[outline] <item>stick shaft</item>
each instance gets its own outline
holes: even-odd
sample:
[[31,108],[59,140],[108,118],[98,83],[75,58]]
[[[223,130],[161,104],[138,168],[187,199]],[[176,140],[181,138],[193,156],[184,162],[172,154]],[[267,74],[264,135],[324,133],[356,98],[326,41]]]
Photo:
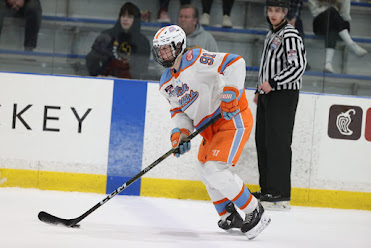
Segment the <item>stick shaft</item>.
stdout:
[[[130,179],[110,194],[104,199],[98,203],[79,217],[75,219],[77,221],[76,222],[72,224],[75,225],[85,218],[101,206],[107,202],[115,196],[124,190],[141,177],[161,162],[172,154],[176,152],[178,152],[179,148],[172,148],[167,152],[151,164],[145,168],[136,175]],[[186,141],[189,141],[205,130],[208,127],[214,123],[222,117],[219,113],[218,115],[214,117],[199,129],[194,132],[189,136],[188,136]]]

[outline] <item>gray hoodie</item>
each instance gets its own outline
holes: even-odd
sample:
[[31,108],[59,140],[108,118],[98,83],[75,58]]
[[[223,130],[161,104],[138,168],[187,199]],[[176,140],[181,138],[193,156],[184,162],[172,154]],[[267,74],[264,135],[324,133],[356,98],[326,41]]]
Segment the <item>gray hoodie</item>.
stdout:
[[351,20],[350,11],[350,0],[327,1],[322,0],[323,1],[317,0],[308,0],[309,8],[314,18],[320,14],[325,11],[330,7],[333,7],[338,10],[340,15],[344,18],[345,21],[349,21]]
[[198,23],[195,31],[191,34],[186,37],[187,48],[193,49],[194,48],[202,48],[208,50],[206,51],[215,52],[219,52],[218,47],[216,42],[213,36],[208,32],[204,30],[202,26]]

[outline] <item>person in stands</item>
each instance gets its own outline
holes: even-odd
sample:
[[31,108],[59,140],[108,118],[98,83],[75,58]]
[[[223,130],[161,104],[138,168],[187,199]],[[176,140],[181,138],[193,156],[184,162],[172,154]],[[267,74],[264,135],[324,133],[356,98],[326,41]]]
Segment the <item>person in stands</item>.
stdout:
[[[234,0],[224,0],[222,1],[223,7],[223,12],[222,27],[228,28],[232,28],[233,25],[230,17],[232,8],[234,3]],[[201,25],[209,26],[210,24],[210,13],[213,2],[213,0],[202,0],[202,3],[203,13],[200,21]]]
[[185,31],[187,39],[187,48],[191,49],[196,48],[203,48],[209,51],[213,51],[218,52],[218,47],[214,37],[201,26],[198,21],[198,10],[195,6],[191,5],[181,5],[178,15],[178,25]]
[[314,18],[313,23],[313,30],[316,35],[323,36],[325,37],[326,58],[324,72],[334,73],[333,64],[333,59],[338,38],[340,37],[351,52],[360,57],[368,53],[368,52],[353,41],[350,35],[350,23],[351,19],[350,12],[350,0],[309,0],[309,8]]
[[17,17],[24,18],[25,22],[24,47],[24,51],[32,51],[36,48],[37,44],[39,31],[41,26],[42,8],[39,0],[0,0],[0,34],[3,27],[4,17]]
[[86,65],[90,75],[93,76],[111,76],[119,78],[141,79],[147,76],[150,54],[150,44],[148,39],[140,32],[141,24],[141,17],[139,8],[131,2],[127,2],[121,7],[118,19],[113,28],[103,31],[96,39],[89,54],[86,57]]

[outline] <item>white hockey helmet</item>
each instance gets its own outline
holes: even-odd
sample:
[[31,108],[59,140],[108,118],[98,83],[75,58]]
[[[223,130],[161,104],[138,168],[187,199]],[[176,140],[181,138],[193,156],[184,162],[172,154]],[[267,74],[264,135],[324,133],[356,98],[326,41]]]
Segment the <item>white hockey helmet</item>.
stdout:
[[[186,47],[186,35],[183,29],[176,25],[171,25],[162,28],[158,30],[154,37],[153,42],[152,53],[155,61],[165,67],[171,67],[174,63],[177,57],[182,54]],[[160,48],[165,46],[170,46],[171,50],[171,54],[167,55],[167,60],[160,52]]]

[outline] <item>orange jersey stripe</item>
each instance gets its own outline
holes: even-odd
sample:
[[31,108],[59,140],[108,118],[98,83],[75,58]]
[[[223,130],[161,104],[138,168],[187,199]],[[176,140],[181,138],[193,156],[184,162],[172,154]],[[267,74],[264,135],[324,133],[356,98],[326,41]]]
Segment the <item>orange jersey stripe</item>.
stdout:
[[245,186],[243,183],[242,190],[240,192],[232,201],[236,201],[242,194],[244,192]]
[[[218,69],[218,71],[221,75],[222,74],[221,69],[225,61],[229,54],[227,54],[224,58],[221,64]],[[236,58],[230,62],[226,65],[226,68],[231,65],[243,57],[240,56]]]
[[159,89],[160,91],[162,87],[172,79],[172,76],[168,81],[164,82],[160,87]]
[[229,200],[226,198],[223,199],[218,201],[213,202],[214,205],[220,204],[225,202]]
[[208,118],[209,118],[215,114],[217,110],[215,112],[209,115],[204,117],[196,126],[195,124],[195,128],[196,128],[202,123],[203,123],[204,120]]
[[199,55],[197,57],[191,64],[181,70],[180,70],[176,73],[175,74],[171,73],[176,77],[174,78],[178,78],[178,77],[182,71],[183,71],[193,65],[194,65],[197,60],[198,60],[202,53],[202,49],[200,49]]
[[221,216],[227,213],[227,211],[225,209],[223,212],[219,213],[219,216]]
[[246,208],[248,206],[252,199],[252,194],[250,194],[250,196],[248,200],[240,209],[242,210]]
[[222,66],[224,63],[226,59],[230,54],[231,53],[227,53],[224,57],[221,64],[220,65],[218,69],[218,72],[221,73],[221,70]]

